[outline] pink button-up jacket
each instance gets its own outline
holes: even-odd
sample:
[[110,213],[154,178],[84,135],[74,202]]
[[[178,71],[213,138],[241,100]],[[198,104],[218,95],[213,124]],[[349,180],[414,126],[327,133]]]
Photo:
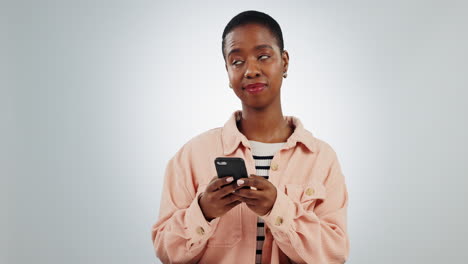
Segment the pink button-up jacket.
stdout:
[[[242,157],[245,161],[248,174],[256,174],[255,164],[248,139],[237,129],[236,122],[240,118],[243,112],[239,110],[234,112],[224,126],[207,131],[195,137],[185,144],[167,164],[158,221],[152,226],[152,238],[156,255],[165,263],[255,263],[256,249],[257,215],[243,203],[233,208],[224,215],[209,222],[205,219],[198,202],[198,195],[204,191],[211,179],[217,174],[214,164],[215,157]],[[349,239],[347,233],[347,216],[348,194],[343,174],[336,153],[329,144],[317,138],[304,128],[299,119],[293,116],[284,117],[295,129],[284,145],[274,156],[269,174],[269,180],[277,189],[277,198],[271,211],[262,217],[265,223],[265,238],[263,249],[262,263],[314,263],[319,264],[344,263],[349,254]]]

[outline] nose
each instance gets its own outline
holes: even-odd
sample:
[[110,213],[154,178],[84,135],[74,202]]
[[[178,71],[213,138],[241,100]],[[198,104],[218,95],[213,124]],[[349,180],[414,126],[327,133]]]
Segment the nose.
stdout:
[[247,64],[246,71],[244,75],[245,78],[250,79],[257,77],[259,77],[261,74],[261,72],[256,61],[254,62],[248,62]]

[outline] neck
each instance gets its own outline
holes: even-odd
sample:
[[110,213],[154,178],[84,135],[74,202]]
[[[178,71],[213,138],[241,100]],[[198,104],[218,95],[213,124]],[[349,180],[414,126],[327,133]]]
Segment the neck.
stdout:
[[247,107],[243,104],[242,117],[238,124],[239,131],[247,137],[247,139],[267,143],[274,143],[285,142],[293,132],[293,130],[284,118],[282,111],[281,106],[258,109]]

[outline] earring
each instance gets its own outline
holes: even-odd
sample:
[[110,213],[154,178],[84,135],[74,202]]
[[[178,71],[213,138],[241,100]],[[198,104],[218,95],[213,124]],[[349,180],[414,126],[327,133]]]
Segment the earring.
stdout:
[[229,83],[229,87],[232,89],[233,88],[231,83]]
[[284,72],[283,74],[283,78],[287,78],[287,72]]

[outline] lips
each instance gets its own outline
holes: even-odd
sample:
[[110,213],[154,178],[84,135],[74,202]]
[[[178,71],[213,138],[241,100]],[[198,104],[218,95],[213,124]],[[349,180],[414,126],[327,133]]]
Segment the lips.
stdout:
[[253,83],[255,84],[250,84],[245,86],[244,89],[251,93],[257,93],[262,91],[266,86],[266,84],[262,83]]
[[255,83],[253,84],[249,84],[244,87],[246,89],[256,89],[254,88],[265,86],[265,84],[263,83]]

